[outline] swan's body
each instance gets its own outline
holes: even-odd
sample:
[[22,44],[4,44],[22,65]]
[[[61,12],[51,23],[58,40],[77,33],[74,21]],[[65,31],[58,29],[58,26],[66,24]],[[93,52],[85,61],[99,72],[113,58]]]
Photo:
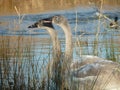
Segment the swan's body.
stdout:
[[[66,64],[66,67],[65,72],[67,68],[68,70],[69,68],[69,73],[66,74],[65,77],[68,77],[68,74],[71,79],[70,83],[71,82],[74,82],[70,85],[77,87],[77,90],[84,90],[86,86],[87,88],[87,90],[119,90],[120,88],[120,72],[119,65],[118,63],[106,60],[103,59],[95,56],[88,56],[83,57],[83,61],[77,62],[71,61],[73,60],[72,57],[72,36],[70,28],[68,23],[64,16],[54,16],[47,21],[49,21],[60,26],[63,30],[65,34],[66,42],[66,47],[64,61],[64,68]],[[50,26],[45,26],[48,27]]]

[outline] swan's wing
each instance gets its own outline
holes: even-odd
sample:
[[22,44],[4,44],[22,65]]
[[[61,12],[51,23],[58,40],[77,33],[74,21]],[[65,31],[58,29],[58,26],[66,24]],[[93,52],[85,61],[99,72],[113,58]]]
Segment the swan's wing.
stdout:
[[101,88],[106,86],[106,88],[109,88],[109,90],[114,87],[120,88],[120,68],[119,64],[116,63],[111,61],[105,60],[100,60],[93,62],[94,63],[84,65],[80,67],[80,68],[76,70],[71,72],[72,80],[75,82],[79,82],[79,83],[84,85],[88,84],[89,86],[93,85],[94,82],[95,86],[95,87],[99,87],[97,86],[101,87]]
[[104,60],[104,59],[97,56],[87,55],[82,55],[80,59],[73,60],[73,63],[72,61],[70,68],[71,66],[71,70],[76,70],[80,68],[82,66],[87,64],[91,64],[92,63],[100,60]]
[[105,60],[98,60],[100,61],[95,61],[92,63],[88,63],[83,65],[78,69],[74,71],[74,75],[75,77],[79,77],[82,78],[80,77],[92,76],[96,76],[98,72],[99,74],[100,72],[106,74],[104,73],[108,74],[108,72],[112,72],[117,68],[119,67],[119,64],[116,63],[111,61]]

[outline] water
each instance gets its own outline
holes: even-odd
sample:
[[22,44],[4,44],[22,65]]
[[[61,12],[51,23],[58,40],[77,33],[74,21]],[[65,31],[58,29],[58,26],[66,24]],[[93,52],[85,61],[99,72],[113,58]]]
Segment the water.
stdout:
[[[52,59],[52,43],[48,34],[45,30],[37,29],[30,29],[26,28],[30,25],[31,25],[40,19],[46,18],[49,17],[56,15],[63,15],[67,18],[70,25],[72,31],[73,43],[74,47],[73,48],[73,58],[76,59],[80,58],[81,53],[85,55],[95,55],[95,50],[99,51],[98,52],[98,56],[104,58],[109,59],[113,57],[115,58],[113,59],[119,59],[120,51],[119,46],[120,48],[120,39],[119,41],[120,35],[120,29],[114,30],[116,29],[111,29],[107,28],[110,22],[103,18],[100,19],[100,23],[99,24],[98,17],[96,14],[96,10],[92,8],[82,8],[78,7],[70,10],[65,10],[50,12],[42,14],[39,14],[25,15],[22,21],[22,22],[19,23],[19,17],[17,16],[1,16],[0,18],[0,22],[2,22],[0,25],[0,33],[1,43],[2,41],[2,37],[9,46],[6,45],[10,51],[11,52],[7,51],[7,53],[10,57],[9,56],[10,61],[12,58],[14,62],[18,62],[21,64],[17,64],[17,68],[22,68],[25,75],[27,78],[29,75],[34,76],[36,80],[41,77],[41,73],[40,75],[39,73],[47,72],[43,70],[46,68],[46,64]],[[119,9],[114,9],[116,10],[103,10],[103,14],[107,16],[111,19],[113,19],[117,15],[119,19],[120,17],[120,13]],[[61,40],[62,46],[62,50],[64,53],[65,48],[65,44],[64,43],[65,39],[63,31],[58,26],[54,25],[58,33],[59,39]],[[99,35],[96,42],[96,34],[98,30],[98,26],[100,30]],[[0,44],[1,45],[0,50],[2,50],[2,44]],[[15,69],[14,68],[14,64],[12,68],[11,70]],[[19,55],[15,55],[16,52]],[[2,60],[2,54],[0,57]],[[45,75],[42,75],[42,79],[43,77]],[[8,41],[10,42],[8,44],[7,40]],[[6,57],[8,57],[7,54]],[[77,23],[76,21],[77,18]],[[3,38],[8,38],[6,39]],[[17,50],[18,47],[18,52]],[[31,71],[33,70],[34,72]],[[39,74],[34,74],[37,73]],[[31,80],[33,79],[32,77]]]
[[[47,38],[49,39],[50,37],[46,31],[45,30],[37,29],[28,29],[27,27],[32,24],[41,19],[49,17],[56,15],[63,15],[67,18],[69,23],[71,27],[73,40],[74,43],[81,40],[81,41],[88,42],[89,46],[83,46],[83,53],[86,54],[94,54],[90,52],[94,50],[91,48],[94,48],[92,43],[95,41],[96,37],[97,36],[95,36],[98,30],[98,26],[100,30],[98,40],[99,40],[98,45],[98,51],[101,53],[104,52],[104,49],[101,44],[104,42],[105,38],[107,39],[107,40],[112,38],[114,40],[117,42],[118,39],[119,41],[119,29],[117,30],[112,30],[108,28],[107,29],[107,24],[108,26],[110,22],[105,19],[106,18],[101,18],[100,23],[99,25],[98,21],[98,17],[96,14],[96,10],[92,8],[86,8],[79,7],[72,9],[68,10],[64,10],[51,12],[42,14],[36,14],[28,15],[24,15],[22,22],[19,23],[19,18],[18,16],[4,16],[0,17],[0,21],[4,23],[0,25],[0,35],[3,36],[23,36],[30,37],[28,36],[35,37],[38,39],[43,38]],[[119,9],[116,9],[112,10],[103,10],[102,13],[108,17],[113,20],[115,16],[119,16],[117,17],[120,18],[119,13],[120,15]],[[54,26],[59,34],[58,33],[60,40],[64,40],[64,34],[62,30],[58,26],[54,25]],[[107,57],[103,54],[99,54],[100,57],[105,58]],[[76,52],[75,50],[73,54],[75,58],[77,57]],[[39,46],[40,45],[35,45],[35,48],[38,48]],[[84,51],[84,49],[88,50],[88,52]],[[74,48],[80,48],[75,46]],[[63,43],[63,47],[65,47],[64,46],[64,42]],[[102,52],[100,51],[99,50],[102,49]],[[63,53],[64,51],[64,49],[65,48],[63,48]],[[36,42],[34,43],[38,43],[40,42]],[[22,16],[20,17],[21,19],[22,17]],[[77,18],[77,23],[76,21]],[[63,38],[60,37],[62,36]],[[117,44],[119,43],[114,43]],[[40,43],[41,45],[41,42]],[[50,46],[50,43],[49,44]],[[36,54],[37,56],[37,53]]]

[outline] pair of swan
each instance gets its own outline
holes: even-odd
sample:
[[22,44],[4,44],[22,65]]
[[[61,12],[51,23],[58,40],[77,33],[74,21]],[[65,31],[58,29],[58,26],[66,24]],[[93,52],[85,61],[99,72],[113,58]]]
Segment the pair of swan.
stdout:
[[[83,59],[80,61],[74,62],[74,60],[72,58],[73,51],[72,48],[72,35],[70,27],[67,20],[64,16],[58,15],[52,17],[40,20],[27,28],[39,28],[37,27],[44,29],[48,31],[52,39],[53,43],[53,50],[55,57],[56,58],[57,58],[61,57],[61,53],[60,44],[59,40],[53,26],[53,24],[55,24],[61,27],[63,30],[65,34],[65,42],[66,46],[65,53],[63,61],[64,67],[65,67],[70,70],[69,71],[65,76],[66,77],[70,77],[69,80],[72,79],[70,80],[74,83],[70,83],[71,87],[73,86],[74,87],[78,90],[84,90],[85,88],[88,90],[119,90],[120,88],[120,70],[119,65],[118,63],[107,60],[105,60],[96,56],[84,56],[80,57]],[[66,73],[66,68],[64,72]],[[71,89],[70,87],[70,90],[73,90],[73,88]],[[60,61],[59,59],[58,61]]]

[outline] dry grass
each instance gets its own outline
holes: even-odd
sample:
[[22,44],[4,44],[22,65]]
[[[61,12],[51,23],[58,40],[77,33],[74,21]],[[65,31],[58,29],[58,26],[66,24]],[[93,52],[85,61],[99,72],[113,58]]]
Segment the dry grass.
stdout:
[[[100,0],[95,1],[97,0],[58,0],[60,1],[56,0],[47,1],[45,0],[16,0],[18,1],[14,0],[1,0],[0,3],[0,15],[15,14],[14,6],[16,6],[20,12],[21,14],[26,13],[37,13],[44,12],[52,10],[68,9],[69,8],[79,6],[87,6],[90,4],[88,3],[92,3],[94,2],[99,8],[100,4]],[[104,0],[103,5],[104,6],[110,5],[113,6],[118,6],[120,5],[120,1],[118,0]]]
[[[43,58],[42,55],[44,55],[43,50],[45,53],[45,50],[42,44],[38,45],[42,48],[34,48],[36,47],[35,43],[42,41],[37,38],[28,37],[24,36],[1,36],[0,39],[0,73],[1,79],[0,77],[1,84],[0,86],[1,90],[17,90],[15,89],[24,90],[39,90],[38,88],[48,87],[44,85],[46,85],[46,71],[45,69],[46,63],[48,60],[48,58]],[[36,49],[37,49],[41,50],[38,52],[39,56],[36,55]],[[49,53],[48,52],[48,56],[51,57]],[[42,90],[44,89],[39,89]]]

